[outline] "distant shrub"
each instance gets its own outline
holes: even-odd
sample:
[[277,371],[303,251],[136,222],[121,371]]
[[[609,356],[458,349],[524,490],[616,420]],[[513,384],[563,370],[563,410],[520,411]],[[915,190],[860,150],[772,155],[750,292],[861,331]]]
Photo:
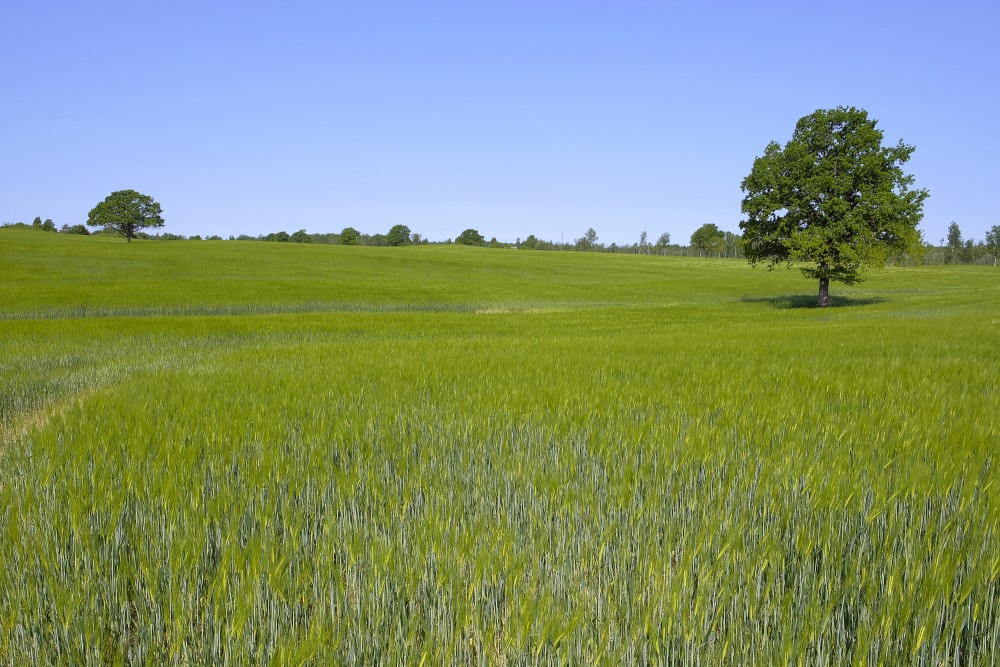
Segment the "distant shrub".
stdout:
[[84,224],[78,224],[70,226],[66,224],[64,224],[59,231],[66,234],[86,235],[90,235],[90,232]]

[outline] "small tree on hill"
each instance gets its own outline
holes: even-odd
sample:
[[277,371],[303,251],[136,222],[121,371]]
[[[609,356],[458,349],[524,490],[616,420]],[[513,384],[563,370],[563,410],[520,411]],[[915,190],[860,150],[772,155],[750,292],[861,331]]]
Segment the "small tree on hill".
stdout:
[[47,219],[43,222],[40,216],[36,216],[32,223],[32,227],[39,230],[49,232],[56,232],[56,227],[51,219]]
[[340,234],[340,240],[342,245],[358,245],[360,237],[360,232],[356,229],[352,227],[345,227]]
[[90,211],[86,225],[94,227],[102,227],[106,230],[111,230],[126,237],[129,243],[139,230],[149,227],[160,227],[164,225],[160,204],[150,197],[131,190],[115,191]]
[[771,268],[779,263],[806,262],[811,266],[800,268],[805,276],[819,280],[819,306],[830,306],[829,283],[832,279],[849,285],[861,281],[860,272],[863,267],[883,264],[890,253],[921,253],[923,248],[918,228],[927,189],[910,189],[914,178],[902,172],[902,165],[909,160],[914,148],[901,142],[896,147],[882,147],[883,134],[863,109],[840,107],[816,112],[799,120],[790,141],[783,147],[772,141],[740,186],[745,194],[741,208],[747,219],[741,222],[745,255],[751,263],[766,262]]
[[401,246],[410,244],[411,230],[405,225],[399,224],[392,227],[386,237],[386,243],[390,246]]
[[483,246],[485,242],[484,237],[475,229],[470,228],[465,230],[455,238],[455,243],[473,246]]
[[699,255],[703,252],[709,254],[721,254],[725,247],[725,235],[715,224],[707,223],[698,228],[691,236],[691,245],[699,250]]

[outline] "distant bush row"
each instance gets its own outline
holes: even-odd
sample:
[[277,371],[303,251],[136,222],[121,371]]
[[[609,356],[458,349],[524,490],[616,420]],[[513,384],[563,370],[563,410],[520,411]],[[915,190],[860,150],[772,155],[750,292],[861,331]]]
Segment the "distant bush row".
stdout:
[[65,224],[58,230],[51,219],[46,219],[43,221],[40,217],[36,217],[32,223],[28,224],[23,222],[9,223],[3,223],[0,227],[5,228],[10,228],[33,229],[46,232],[54,232],[58,231],[64,233],[86,235],[91,234],[84,224],[79,224],[71,226]]
[[[742,258],[741,235],[719,230],[715,225],[703,225],[692,236],[690,245],[671,244],[669,233],[662,233],[655,243],[650,243],[644,231],[635,244],[600,244],[595,229],[589,228],[583,237],[567,242],[557,242],[539,239],[533,235],[510,242],[498,241],[495,236],[488,241],[475,229],[467,229],[453,239],[438,242],[430,241],[404,225],[396,225],[386,234],[368,234],[348,226],[338,233],[308,233],[304,228],[292,233],[281,231],[255,236],[243,234],[226,238],[216,235],[208,236],[137,232],[135,236],[140,239],[169,241],[198,240],[226,240],[335,245],[354,245],[374,247],[452,243],[482,247],[558,251],[587,251],[592,252]],[[948,239],[941,239],[940,245],[926,244],[922,264],[995,264],[999,247],[997,238],[1000,228],[995,227],[987,236],[986,241],[963,240],[957,224],[953,222],[949,228]],[[83,224],[56,226],[51,219],[36,217],[32,223],[17,222],[0,224],[0,228],[15,228],[83,235],[98,234],[118,235],[114,230],[103,229],[92,232]],[[918,263],[912,257],[889,257],[889,264],[901,265]]]

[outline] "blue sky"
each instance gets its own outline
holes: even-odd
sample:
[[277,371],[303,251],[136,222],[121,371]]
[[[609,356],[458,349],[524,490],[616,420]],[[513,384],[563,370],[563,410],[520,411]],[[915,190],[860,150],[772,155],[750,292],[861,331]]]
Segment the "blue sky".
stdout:
[[152,196],[163,205],[167,231],[188,235],[338,231],[348,225],[373,234],[402,223],[434,241],[454,237],[468,226],[506,242],[527,236],[570,241],[593,226],[601,243],[635,243],[642,231],[686,243],[694,229],[707,222],[738,232],[742,179],[770,140],[788,141],[797,119],[821,107],[858,106],[877,119],[889,144],[902,139],[917,148],[906,168],[930,193],[922,226],[927,239],[937,242],[954,219],[968,238],[982,239],[997,216],[1000,39],[1000,9],[988,2],[691,3],[610,1],[318,2],[5,2],[0,12],[0,155],[0,223],[51,217],[58,225],[85,222],[89,210],[113,190],[134,189]]

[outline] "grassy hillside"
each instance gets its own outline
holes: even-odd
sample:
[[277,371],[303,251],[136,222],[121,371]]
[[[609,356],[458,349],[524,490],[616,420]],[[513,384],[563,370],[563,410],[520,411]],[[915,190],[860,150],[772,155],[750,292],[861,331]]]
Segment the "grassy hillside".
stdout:
[[1000,511],[997,470],[1000,275],[989,266],[882,269],[856,288],[834,287],[835,308],[813,309],[815,285],[794,271],[764,271],[726,260],[492,250],[447,246],[360,248],[232,242],[141,242],[0,230],[0,418],[4,442],[0,465],[0,658],[4,662],[130,664],[290,663],[741,664],[890,662],[988,664],[1000,648]]
[[[697,303],[728,308],[740,301],[781,307],[812,306],[816,287],[796,271],[753,269],[742,262],[693,258],[481,249],[461,246],[427,246],[384,248],[226,241],[136,241],[130,244],[118,237],[47,234],[22,230],[0,230],[0,274],[6,294],[0,305],[0,317],[24,316],[41,317],[129,314],[175,314],[350,310],[418,309],[469,310],[491,306],[524,310],[537,307],[658,306]],[[946,292],[991,291],[995,276],[974,266],[883,270],[855,289],[836,285],[832,292],[841,305],[865,305],[886,299],[889,294],[926,292],[939,303]],[[967,294],[963,304],[977,295]]]

